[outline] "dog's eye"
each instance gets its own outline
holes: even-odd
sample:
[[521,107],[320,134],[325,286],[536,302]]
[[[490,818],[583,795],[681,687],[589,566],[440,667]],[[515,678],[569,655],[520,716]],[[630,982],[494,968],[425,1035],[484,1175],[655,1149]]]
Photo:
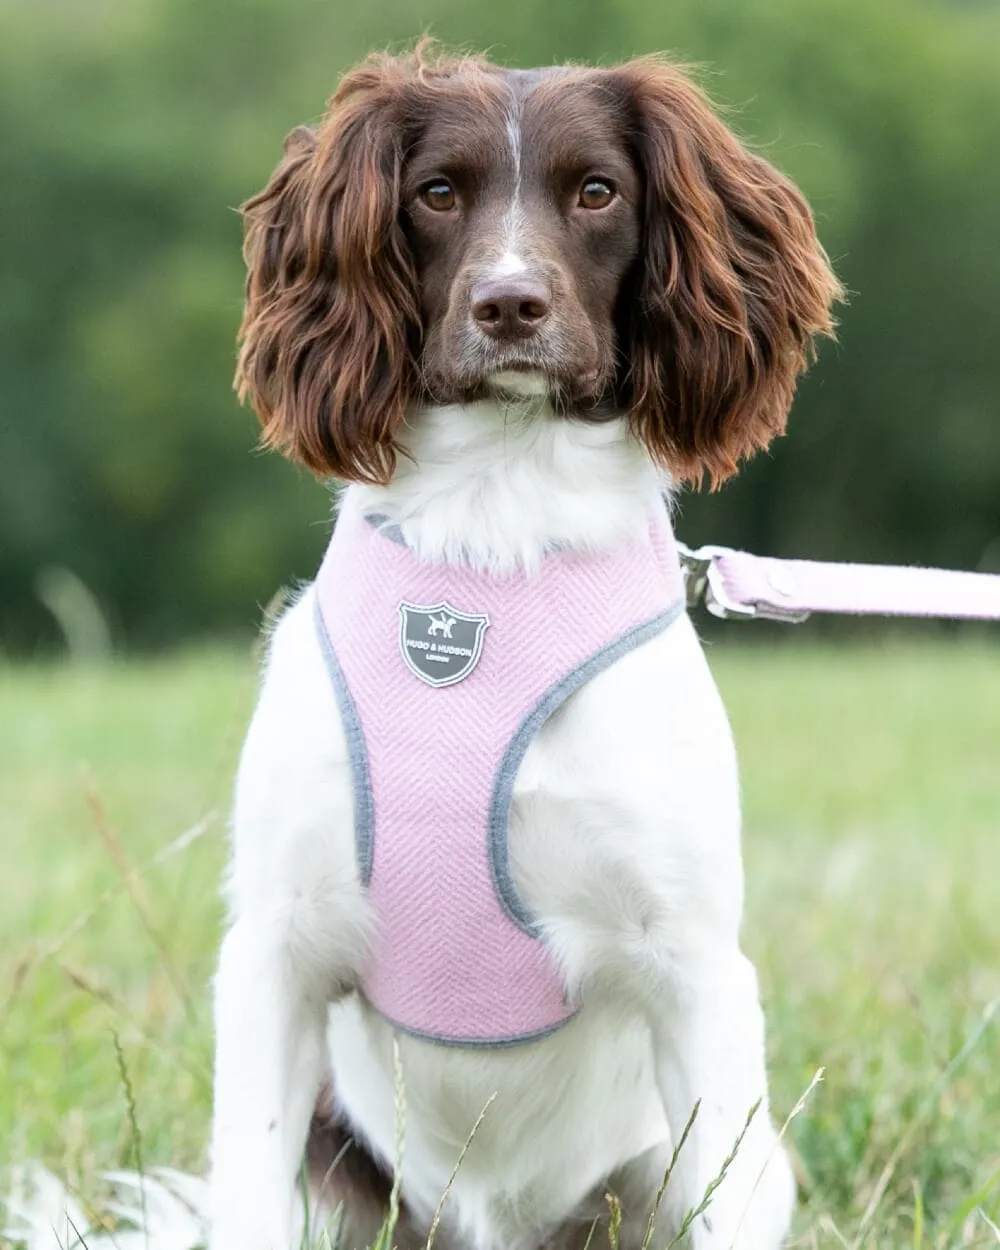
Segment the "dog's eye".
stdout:
[[433,210],[439,212],[446,212],[455,207],[456,199],[452,186],[446,180],[440,179],[428,184],[421,190],[420,195],[424,203]]
[[615,198],[615,191],[612,185],[603,179],[595,178],[589,178],[584,183],[581,189],[578,202],[580,207],[593,210],[606,208]]

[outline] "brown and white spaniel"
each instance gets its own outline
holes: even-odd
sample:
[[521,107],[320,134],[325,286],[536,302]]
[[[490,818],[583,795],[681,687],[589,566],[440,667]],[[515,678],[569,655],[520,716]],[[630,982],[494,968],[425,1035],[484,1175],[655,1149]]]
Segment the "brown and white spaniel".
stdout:
[[[230,919],[218,970],[212,1250],[289,1250],[298,1235],[295,1192],[306,1142],[329,1199],[345,1201],[345,1247],[368,1245],[388,1202],[388,1178],[401,1167],[402,1245],[422,1245],[476,1117],[488,1107],[443,1205],[438,1245],[488,1250],[583,1244],[609,1190],[622,1204],[621,1246],[638,1248],[671,1155],[687,1133],[665,1192],[657,1228],[668,1242],[722,1176],[685,1236],[693,1250],[776,1250],[788,1230],[795,1186],[768,1114],[763,1022],[754,970],[738,946],[743,890],[737,767],[727,720],[692,625],[683,612],[576,689],[536,730],[512,778],[504,867],[575,1013],[564,1026],[521,1046],[448,1046],[395,1029],[363,988],[381,927],[364,878],[356,739],[330,674],[310,587],[277,623],[239,773],[228,891]],[[237,386],[260,416],[266,444],[347,485],[340,512],[388,533],[417,563],[493,580],[543,578],[551,560],[601,561],[644,541],[662,493],[684,480],[723,480],[783,430],[797,381],[840,293],[801,193],[773,167],[743,147],[680,68],[651,57],[608,68],[504,69],[477,57],[447,58],[423,45],[409,56],[374,56],[343,77],[318,128],[294,130],[268,186],[245,205],[247,286]],[[405,1150],[397,1159],[395,1044],[405,1084]],[[334,1090],[328,1109],[310,1125],[321,1089]]]

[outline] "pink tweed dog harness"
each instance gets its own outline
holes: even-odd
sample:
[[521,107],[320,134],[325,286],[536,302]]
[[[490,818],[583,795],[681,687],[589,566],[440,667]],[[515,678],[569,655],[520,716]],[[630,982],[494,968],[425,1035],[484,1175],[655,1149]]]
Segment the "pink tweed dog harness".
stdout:
[[630,650],[661,632],[685,610],[680,562],[665,510],[651,516],[649,532],[598,555],[556,549],[545,556],[537,575],[492,576],[464,566],[421,561],[395,528],[364,517],[348,503],[337,524],[316,582],[317,623],[351,755],[359,870],[377,921],[374,946],[360,989],[367,1001],[397,1028],[449,1044],[501,1046],[538,1038],[563,1024],[576,1010],[510,875],[507,838],[509,813],[516,772],[536,731],[571,694]]

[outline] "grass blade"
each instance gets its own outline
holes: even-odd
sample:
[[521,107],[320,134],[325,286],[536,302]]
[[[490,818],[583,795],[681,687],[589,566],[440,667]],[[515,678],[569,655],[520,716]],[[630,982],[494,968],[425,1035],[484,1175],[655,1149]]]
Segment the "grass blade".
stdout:
[[393,1058],[395,1097],[396,1138],[395,1145],[395,1165],[388,1212],[372,1250],[392,1250],[393,1241],[398,1223],[403,1164],[404,1160],[406,1106],[402,1065],[398,1037],[393,1037]]
[[921,1188],[918,1181],[914,1179],[913,1184],[914,1203],[913,1232],[912,1246],[914,1250],[923,1250],[924,1238],[924,1208]]
[[425,1245],[425,1250],[432,1250],[433,1245],[440,1223],[444,1205],[449,1194],[470,1146],[482,1123],[489,1108],[498,1096],[496,1090],[489,1098],[477,1118],[463,1146],[450,1175],[448,1181],[439,1201],[432,1220]]
[[622,1213],[620,1201],[615,1194],[609,1192],[604,1196],[610,1211],[608,1237],[610,1250],[620,1250],[620,1233],[622,1221]]
[[805,1090],[800,1096],[785,1119],[772,1147],[752,1187],[743,1211],[737,1224],[733,1239],[734,1244],[738,1238],[751,1204],[763,1177],[775,1154],[779,1150],[792,1122],[805,1108],[814,1090],[824,1080],[825,1068],[821,1066],[817,1069]]
[[695,1220],[705,1213],[710,1205],[715,1193],[724,1181],[761,1106],[761,1100],[757,1100],[751,1108],[731,1150],[724,1160],[718,1173],[709,1183],[698,1205],[687,1213],[678,1232],[668,1246],[669,1250],[681,1243]]
[[678,1142],[672,1153],[671,1157],[656,1195],[653,1207],[648,1218],[647,1227],[641,1246],[641,1250],[649,1250],[655,1228],[655,1224],[668,1184],[681,1152],[688,1138],[700,1110],[701,1100],[699,1099],[694,1105]]
[[112,1037],[120,1078],[125,1097],[128,1120],[130,1128],[135,1168],[139,1181],[139,1192],[142,1228],[146,1246],[148,1250],[149,1225],[146,1201],[146,1181],[142,1153],[142,1141],[139,1127],[134,1093],[119,1036],[113,1031]]

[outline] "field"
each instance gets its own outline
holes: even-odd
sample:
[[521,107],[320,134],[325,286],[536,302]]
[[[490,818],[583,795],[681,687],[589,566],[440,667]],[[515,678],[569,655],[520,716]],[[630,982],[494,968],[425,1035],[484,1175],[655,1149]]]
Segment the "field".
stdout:
[[[795,1243],[807,1247],[985,1247],[1000,1244],[1000,1139],[1000,1024],[991,1017],[1000,989],[1000,654],[994,639],[866,646],[712,647],[712,662],[735,723],[745,790],[748,897],[746,945],[761,971],[769,1018],[773,1102],[783,1120],[821,1066],[826,1073],[789,1129],[803,1196]],[[135,1104],[143,1162],[201,1167],[210,1105],[211,1042],[208,986],[221,915],[217,894],[231,778],[256,682],[250,654],[217,650],[103,668],[0,667],[0,1162],[37,1157],[86,1195],[96,1194],[103,1169],[136,1163],[123,1069]]]

